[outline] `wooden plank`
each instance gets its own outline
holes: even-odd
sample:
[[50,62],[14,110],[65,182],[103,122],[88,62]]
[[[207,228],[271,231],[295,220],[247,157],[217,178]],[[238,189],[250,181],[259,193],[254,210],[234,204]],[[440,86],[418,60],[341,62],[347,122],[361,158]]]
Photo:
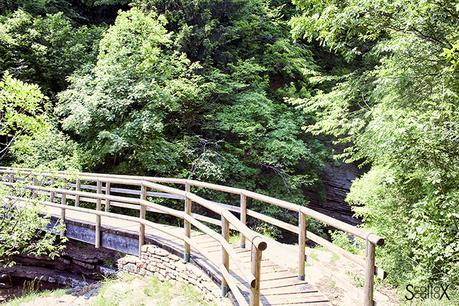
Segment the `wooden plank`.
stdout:
[[293,285],[303,284],[304,285],[308,284],[308,283],[304,281],[300,281],[296,279],[296,280],[289,281],[285,280],[281,282],[262,283],[261,285],[261,289],[270,289],[287,287]]
[[294,294],[304,292],[319,292],[312,285],[308,284],[292,284],[292,285],[284,287],[267,289],[262,289],[262,294],[266,296],[272,295],[287,294]]
[[265,297],[267,302],[271,305],[285,305],[297,303],[304,303],[311,302],[315,303],[320,302],[327,302],[327,298],[326,300],[323,295],[316,292],[312,292],[310,293],[288,294],[280,295],[276,295]]

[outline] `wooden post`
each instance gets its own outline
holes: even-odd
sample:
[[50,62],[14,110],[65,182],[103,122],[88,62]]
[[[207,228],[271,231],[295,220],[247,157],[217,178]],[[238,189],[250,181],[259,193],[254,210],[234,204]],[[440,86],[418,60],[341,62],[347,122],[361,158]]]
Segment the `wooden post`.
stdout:
[[[227,219],[222,215],[221,218],[221,229],[223,238],[227,241],[229,241],[229,233],[230,235],[229,227],[229,223]],[[221,251],[222,249],[222,264],[225,269],[229,272],[229,255],[225,248],[222,245]],[[223,276],[222,272],[221,293],[222,297],[224,297],[227,295],[229,287],[227,282]]]
[[305,264],[306,256],[305,258],[306,236],[306,217],[304,213],[300,211],[299,214],[299,225],[298,246],[299,250],[298,257],[298,279],[300,280],[304,280],[305,278]]
[[[80,191],[81,189],[81,180],[78,178],[76,181],[76,191]],[[80,199],[80,195],[76,195],[75,198],[75,206],[78,207],[79,207]]]
[[375,245],[367,239],[366,244],[366,265],[365,274],[364,297],[364,306],[374,306],[373,295],[374,285],[375,263]]
[[[95,246],[96,248],[100,248],[101,244],[101,217],[100,215],[96,215],[95,234]],[[101,210],[101,200],[99,197],[96,201],[96,210],[99,211]],[[99,180],[97,180],[97,194],[101,194],[101,181]]]
[[[184,242],[184,257],[183,259],[186,263],[190,261],[190,256],[191,248],[188,242]],[[186,194],[185,199],[185,203],[184,212],[189,215],[191,215],[192,206],[192,202],[191,199],[189,199],[187,194]],[[191,236],[191,225],[188,221],[184,220],[184,233],[186,237],[190,238]],[[186,193],[189,193],[190,191],[190,186],[187,182],[185,185],[185,189]]]
[[[241,222],[245,225],[246,224],[247,214],[247,199],[245,194],[241,193],[240,198],[240,218]],[[240,235],[240,246],[241,248],[245,248],[246,242],[246,238],[241,232]]]
[[255,282],[254,286],[251,287],[250,298],[249,303],[250,301],[250,306],[259,306],[260,304],[260,279],[261,267],[262,253],[256,246],[252,244],[251,251],[251,271],[255,278]]
[[[61,208],[61,215],[60,217],[63,223],[65,223],[66,213],[66,212],[65,208]],[[66,193],[63,192],[61,195],[61,205],[67,205],[66,197]],[[59,234],[62,236],[66,235],[65,234],[65,232],[63,231]]]
[[[145,226],[143,223],[139,223],[139,257],[141,253],[141,249],[145,242]],[[147,191],[146,188],[143,183],[141,184],[141,188],[140,199],[142,200],[146,200]],[[142,203],[140,206],[140,213],[139,218],[141,219],[145,219],[146,215],[146,209],[145,207]]]
[[[13,173],[10,174],[8,179],[10,183],[15,183],[15,178]],[[8,205],[12,205],[12,198],[8,197],[7,199],[8,203]],[[13,193],[10,189],[7,193],[13,195]]]
[[[65,205],[67,204],[66,201],[66,193],[62,193],[61,196],[61,205]],[[61,208],[61,219],[64,223],[65,221],[65,216],[66,212],[65,208]]]
[[[32,184],[33,186],[37,186],[37,180],[36,176],[33,176],[32,180]],[[37,196],[37,191],[34,189],[32,189],[32,199],[35,199]]]
[[[108,212],[109,212],[110,208],[110,201],[107,197],[105,200],[105,211]],[[106,195],[110,195],[111,184],[110,182],[106,182],[106,189],[105,191]],[[146,197],[145,198],[146,200]]]
[[[50,202],[54,202],[55,198],[55,192],[51,191],[50,196]],[[51,188],[55,188],[54,185],[54,178],[55,177],[51,178],[50,185]]]

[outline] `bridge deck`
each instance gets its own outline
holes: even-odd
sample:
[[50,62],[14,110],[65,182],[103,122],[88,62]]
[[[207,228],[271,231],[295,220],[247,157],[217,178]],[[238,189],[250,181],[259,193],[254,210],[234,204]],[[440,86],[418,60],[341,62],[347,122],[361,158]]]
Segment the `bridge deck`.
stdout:
[[[278,252],[265,252],[261,265],[261,301],[263,305],[331,305],[326,297],[317,290],[310,284],[305,281],[301,281],[297,279],[296,273],[290,270],[285,266],[280,265],[285,254]],[[146,240],[164,246],[178,254],[182,254],[183,246],[182,241],[158,230],[146,227]],[[221,248],[219,244],[209,236],[197,231],[192,231],[192,237],[207,254],[211,258],[216,262],[220,262],[221,258]],[[132,235],[137,235],[139,226],[136,222],[115,219],[103,216],[102,219],[102,233],[104,230],[116,231]],[[207,270],[211,276],[218,282],[220,281],[220,274],[218,268],[208,259],[199,252],[192,249],[192,261],[196,264]],[[66,215],[66,220],[90,226],[94,224],[95,216],[90,214],[74,211],[67,210]],[[240,271],[235,265],[231,265],[231,273],[238,281],[238,285],[243,295],[248,299],[250,290],[248,284],[242,280]],[[238,253],[243,268],[250,272],[250,250],[234,246],[235,251]],[[161,225],[157,224],[167,232],[172,233],[183,233],[183,228],[167,225]],[[55,217],[59,217],[61,210],[57,208],[47,207],[49,213]],[[270,246],[268,242],[268,251]],[[101,245],[104,246],[103,240]]]

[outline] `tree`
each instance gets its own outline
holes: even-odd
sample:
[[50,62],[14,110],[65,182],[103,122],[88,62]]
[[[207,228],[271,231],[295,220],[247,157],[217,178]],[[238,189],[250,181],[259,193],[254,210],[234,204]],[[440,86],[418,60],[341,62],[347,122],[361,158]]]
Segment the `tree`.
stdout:
[[45,167],[53,169],[78,169],[80,165],[79,158],[80,154],[74,142],[60,132],[57,131],[48,118],[45,111],[48,107],[49,101],[41,92],[38,86],[24,83],[24,82],[14,79],[9,73],[5,73],[0,83],[0,162],[5,163],[10,163],[12,159],[16,165],[28,167]]
[[22,135],[31,134],[43,128],[45,124],[43,115],[40,109],[43,105],[44,98],[37,85],[29,85],[17,80],[13,79],[10,74],[5,73],[0,83],[0,136],[2,140],[0,153],[0,157],[5,157],[9,149],[16,139]]
[[312,113],[318,118],[318,123],[307,127],[311,132],[331,135],[348,147],[342,156],[350,161],[359,161],[371,166],[371,170],[353,184],[348,200],[355,208],[356,213],[364,219],[366,227],[375,230],[388,240],[380,255],[386,270],[390,271],[392,282],[435,280],[458,284],[459,241],[458,237],[459,215],[458,181],[459,177],[457,136],[459,132],[458,71],[455,63],[459,21],[456,5],[449,1],[367,1],[295,1],[302,14],[291,20],[295,37],[317,40],[347,61],[346,65],[324,72],[313,98],[295,101],[308,113]]
[[90,73],[71,77],[71,87],[60,95],[61,113],[65,116],[64,127],[78,136],[87,154],[86,161],[88,166],[95,167],[108,163],[117,165],[120,172],[127,169],[140,169],[164,173],[176,170],[185,146],[180,140],[166,139],[164,131],[166,125],[176,123],[166,121],[167,116],[180,111],[180,105],[184,101],[193,104],[200,94],[199,87],[195,86],[200,80],[193,77],[191,63],[180,53],[173,51],[169,34],[164,27],[165,19],[153,13],[144,14],[135,9],[119,15],[114,26],[109,29],[102,39],[97,63]]
[[168,3],[157,1],[136,2],[135,9],[120,14],[100,42],[98,61],[90,73],[76,74],[70,78],[71,87],[60,95],[61,109],[65,129],[73,134],[88,155],[84,158],[89,168],[104,171],[171,176],[190,177],[249,188],[277,195],[304,204],[305,200],[300,187],[314,185],[318,180],[318,174],[328,154],[321,144],[303,131],[300,123],[308,119],[283,100],[284,96],[298,97],[307,95],[308,76],[314,68],[311,51],[305,46],[292,43],[286,21],[279,17],[276,10],[258,1],[204,1],[176,3],[182,10],[167,8]]
[[14,255],[30,255],[41,256],[46,255],[52,258],[58,255],[65,247],[66,237],[60,237],[56,234],[62,232],[65,228],[64,223],[55,224],[52,231],[49,230],[50,220],[49,216],[42,216],[43,212],[43,206],[39,201],[44,199],[38,198],[32,201],[25,202],[11,197],[30,197],[30,192],[20,192],[20,188],[13,192],[9,188],[2,184],[0,190],[0,269],[10,267],[15,264],[14,259]]
[[[0,159],[2,163],[6,160],[5,156],[11,157],[22,165],[51,169],[49,167],[69,168],[73,165],[71,155],[66,152],[71,150],[71,142],[56,132],[48,121],[44,111],[47,100],[37,85],[30,85],[13,78],[9,73],[5,73],[0,82],[0,138],[2,142],[0,149]],[[0,269],[14,264],[13,257],[18,254],[47,255],[54,257],[64,248],[65,239],[59,238],[47,228],[50,222],[50,218],[43,215],[44,211],[40,201],[45,200],[40,196],[29,202],[22,201],[17,198],[30,198],[30,191],[24,191],[21,181],[16,181],[17,188],[13,189],[0,183]],[[54,229],[58,232],[64,229],[64,224],[58,224]],[[39,146],[35,145],[38,138],[42,140]],[[53,154],[45,154],[50,151]],[[2,179],[8,180],[8,176]]]
[[72,74],[75,70],[84,68],[84,66],[94,62],[101,33],[104,27],[90,26],[75,27],[71,21],[61,13],[57,13],[43,17],[33,15],[22,10],[18,10],[0,17],[0,71],[9,71],[14,77],[26,82],[38,84],[47,95],[51,97],[66,87],[66,77]]

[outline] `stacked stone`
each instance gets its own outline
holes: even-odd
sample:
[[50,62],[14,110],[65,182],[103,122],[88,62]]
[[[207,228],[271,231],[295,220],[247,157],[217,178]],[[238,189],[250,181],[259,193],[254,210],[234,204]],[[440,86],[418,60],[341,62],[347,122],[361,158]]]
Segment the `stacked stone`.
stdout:
[[165,250],[153,245],[143,245],[140,257],[132,256],[128,255],[118,260],[118,265],[119,271],[123,271],[132,274],[144,276],[155,276],[161,281],[176,281],[188,283],[194,286],[202,292],[206,300],[213,302],[220,299],[220,292],[218,286],[201,270],[192,264],[183,262],[181,258]]

